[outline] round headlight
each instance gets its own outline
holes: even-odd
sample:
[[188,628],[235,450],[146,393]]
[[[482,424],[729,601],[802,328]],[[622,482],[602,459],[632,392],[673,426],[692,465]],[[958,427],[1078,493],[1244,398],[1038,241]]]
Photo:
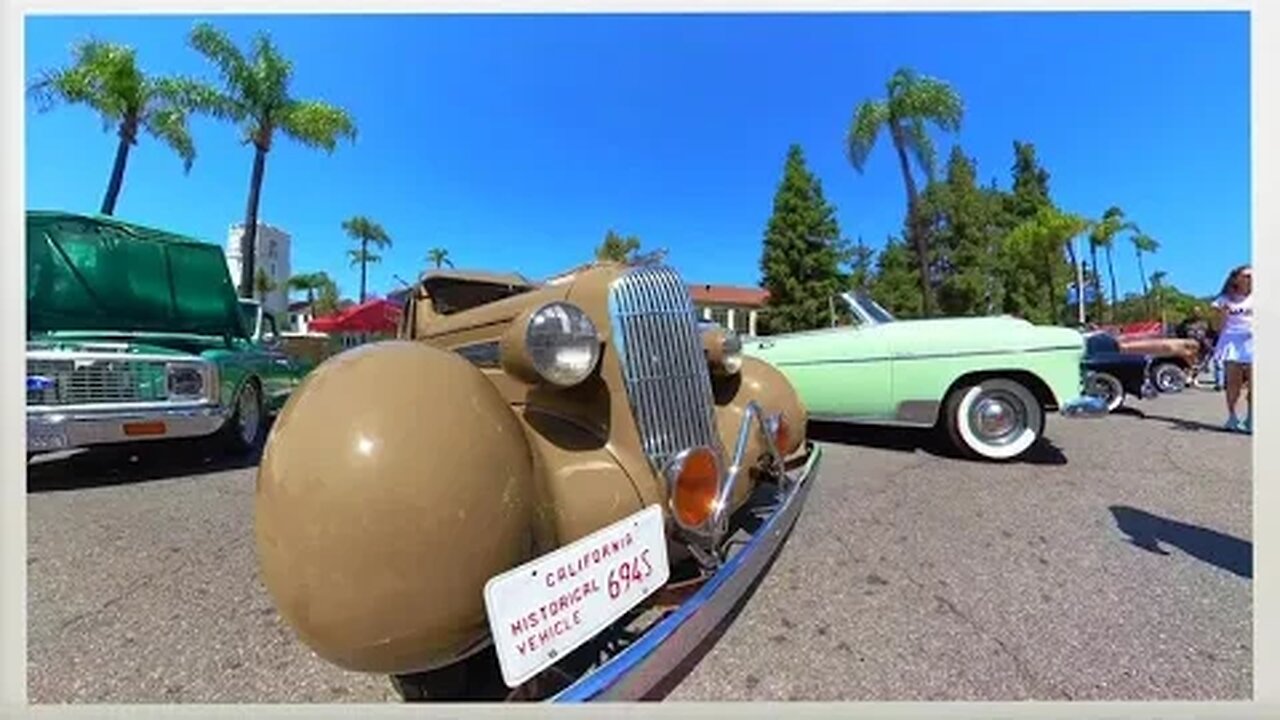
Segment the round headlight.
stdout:
[[596,327],[583,310],[569,303],[554,302],[542,307],[531,316],[525,330],[525,345],[530,363],[540,376],[548,382],[563,387],[575,385],[586,379],[595,368],[600,356],[600,342]]
[[722,345],[722,366],[725,372],[730,375],[738,373],[741,369],[743,360],[741,339],[735,331],[727,330]]

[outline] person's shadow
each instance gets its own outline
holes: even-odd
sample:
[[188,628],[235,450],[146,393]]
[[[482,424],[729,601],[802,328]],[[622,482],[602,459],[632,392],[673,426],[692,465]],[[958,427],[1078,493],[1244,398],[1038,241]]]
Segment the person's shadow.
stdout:
[[1171,545],[1200,560],[1244,578],[1252,579],[1252,546],[1251,542],[1209,529],[1176,521],[1127,506],[1110,506],[1110,510],[1119,529],[1127,535],[1130,543],[1146,551],[1166,556],[1169,552],[1160,547],[1161,543]]

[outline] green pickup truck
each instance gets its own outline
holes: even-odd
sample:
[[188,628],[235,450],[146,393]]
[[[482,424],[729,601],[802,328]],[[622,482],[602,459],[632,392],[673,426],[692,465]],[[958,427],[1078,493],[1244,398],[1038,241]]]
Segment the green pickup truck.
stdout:
[[230,453],[249,453],[263,442],[267,418],[279,410],[312,364],[286,353],[273,319],[254,301],[237,299],[221,247],[173,233],[108,218],[49,211],[27,212],[27,455],[101,445],[220,435]]

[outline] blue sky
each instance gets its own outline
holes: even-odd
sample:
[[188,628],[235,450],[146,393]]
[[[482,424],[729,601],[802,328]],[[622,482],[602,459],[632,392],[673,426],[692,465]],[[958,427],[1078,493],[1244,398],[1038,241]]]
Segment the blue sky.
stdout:
[[[1119,205],[1164,247],[1146,268],[1166,270],[1174,283],[1197,294],[1215,291],[1226,271],[1250,257],[1249,25],[1246,13],[1111,13],[601,16],[214,16],[243,45],[256,29],[268,30],[295,65],[294,93],[348,107],[359,123],[359,138],[330,156],[281,140],[269,156],[260,217],[294,235],[294,271],[327,270],[349,296],[358,293],[358,272],[346,264],[342,219],[364,213],[383,223],[396,243],[370,271],[370,290],[384,293],[425,268],[428,248],[445,246],[457,266],[519,271],[537,279],[586,260],[609,227],[670,250],[669,259],[690,281],[755,285],[763,232],[788,143],[801,143],[847,236],[877,247],[901,226],[905,197],[889,146],[879,144],[863,176],[848,167],[842,141],[855,103],[882,94],[888,74],[902,64],[951,81],[967,100],[965,124],[958,136],[934,136],[942,158],[955,141],[978,159],[980,177],[1008,186],[1014,139],[1032,141],[1051,176],[1051,194],[1066,209],[1097,217],[1109,204]],[[132,154],[116,215],[224,243],[229,225],[243,218],[252,154],[233,127],[202,119],[192,122],[199,155],[189,176],[167,148],[145,137]],[[64,108],[42,115],[27,107],[27,207],[97,211],[115,151],[115,139],[86,108]],[[133,45],[148,72],[214,75],[184,42],[195,17],[103,17],[29,17],[26,36],[27,75],[66,62],[72,41],[89,35]],[[1120,287],[1135,290],[1140,278],[1127,243],[1115,256]]]

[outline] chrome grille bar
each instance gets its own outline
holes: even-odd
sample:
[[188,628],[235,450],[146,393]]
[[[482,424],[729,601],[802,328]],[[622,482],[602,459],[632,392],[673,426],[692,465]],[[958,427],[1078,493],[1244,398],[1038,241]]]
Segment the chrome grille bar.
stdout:
[[620,360],[626,389],[645,453],[656,470],[661,471],[670,459],[681,451],[694,446],[709,446],[723,455],[715,425],[713,392],[697,324],[696,313],[683,281],[673,269],[651,265],[633,268],[613,282],[609,297],[613,343]]
[[165,363],[157,361],[123,359],[78,361],[73,359],[27,359],[27,377],[42,377],[52,381],[49,387],[27,389],[27,404],[45,406],[162,401],[167,397]]

